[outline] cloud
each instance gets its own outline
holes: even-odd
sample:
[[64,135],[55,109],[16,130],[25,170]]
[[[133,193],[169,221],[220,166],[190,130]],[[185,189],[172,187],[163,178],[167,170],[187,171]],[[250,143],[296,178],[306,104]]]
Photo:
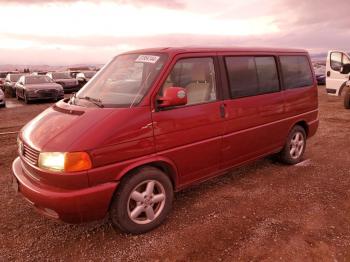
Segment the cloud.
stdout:
[[[54,15],[45,16],[38,11],[39,26],[30,26],[22,30],[21,26],[16,30],[9,31],[6,26],[2,31],[0,26],[0,46],[5,47],[0,50],[1,63],[43,63],[56,64],[89,62],[98,63],[103,63],[117,54],[126,50],[162,46],[263,46],[301,48],[306,49],[313,53],[320,53],[332,49],[349,50],[350,31],[349,0],[337,0],[332,3],[327,0],[310,1],[280,0],[248,0],[236,2],[231,0],[216,0],[214,6],[212,1],[154,0],[128,0],[104,1],[92,0],[88,2],[102,6],[89,5],[89,12],[82,12],[70,20],[68,28],[61,20],[61,11],[57,12],[59,16],[55,17],[56,10],[63,10],[53,4],[69,4],[70,11],[78,14],[81,7],[88,6],[82,1],[62,0],[28,1],[22,0],[6,1],[0,0],[0,5],[8,4],[16,10],[14,3],[25,5],[30,3],[39,9],[41,3],[50,3]],[[257,21],[265,16],[278,30],[254,34],[257,22],[247,28],[231,22],[237,19],[246,22]],[[41,26],[41,19],[45,20],[50,28],[54,28],[53,32],[45,32]],[[85,25],[90,29],[81,35],[77,35],[81,31],[68,31]],[[230,35],[237,29],[243,30],[247,35]],[[126,14],[120,5],[133,5],[133,7],[127,6],[131,13]],[[114,12],[101,12],[103,4]],[[156,8],[146,9],[148,5],[174,10],[160,10]],[[141,16],[140,10],[150,15],[136,22]],[[199,14],[207,20],[207,26],[197,18]],[[84,22],[90,20],[90,16],[94,18],[92,24]],[[36,17],[31,13],[28,23]],[[119,33],[120,29],[125,29],[126,34]],[[53,18],[60,22],[53,24]],[[116,9],[110,2],[118,5]],[[25,7],[23,13],[30,9]],[[2,44],[5,40],[9,44]],[[80,4],[73,5],[76,1]]]
[[[337,0],[332,2],[328,0],[306,1],[283,0],[277,5],[277,3],[274,10],[275,14],[282,14],[279,17],[281,23],[287,28],[291,26],[305,27],[314,26],[319,26],[336,27],[339,29],[343,29],[350,30],[349,6],[349,0]],[[321,31],[325,28],[319,28]]]
[[[87,2],[98,4],[102,4],[108,2],[116,4],[128,5],[132,5],[138,7],[151,6],[155,6],[170,9],[185,9],[185,3],[177,0],[88,0]],[[32,5],[43,4],[47,5],[48,4],[72,4],[81,1],[77,0],[15,0],[11,1],[5,0],[0,0],[0,4],[14,5],[19,4]]]
[[125,51],[152,47],[187,46],[224,46],[228,47],[241,46],[264,46],[275,47],[298,48],[306,49],[313,53],[320,53],[334,48],[348,50],[348,39],[347,35],[334,33],[333,37],[326,38],[322,41],[319,40],[319,34],[316,32],[308,32],[307,38],[304,33],[278,33],[256,36],[223,36],[201,35],[181,34],[161,35],[122,37],[107,36],[97,37],[92,36],[67,38],[59,37],[45,37],[12,35],[13,39],[20,41],[30,38],[32,41],[36,41],[36,47],[28,49],[24,48],[16,50],[10,48],[0,49],[0,55],[2,63],[29,64],[39,64],[43,63],[48,64],[59,65],[79,63],[104,63],[116,55]]

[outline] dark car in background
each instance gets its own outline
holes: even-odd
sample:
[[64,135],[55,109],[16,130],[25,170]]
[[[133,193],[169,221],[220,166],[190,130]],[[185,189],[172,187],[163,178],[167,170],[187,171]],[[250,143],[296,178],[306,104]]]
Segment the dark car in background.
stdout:
[[6,77],[9,72],[5,71],[7,72],[0,72],[0,89],[4,90],[4,86],[5,80]]
[[81,72],[76,75],[76,79],[78,80],[79,84],[81,87],[85,85],[96,73],[96,71],[83,71],[85,72]]
[[0,107],[5,107],[6,106],[5,97],[5,96],[2,90],[0,88]]
[[15,86],[16,82],[20,79],[20,77],[24,75],[22,74],[17,74],[19,73],[14,74],[10,73],[11,74],[7,74],[6,79],[5,77],[4,90],[5,94],[7,94],[11,97],[15,97],[16,93],[15,90]]
[[320,68],[315,68],[315,73],[318,86],[319,85],[325,85],[326,83],[326,72],[325,67],[318,67]]
[[50,72],[46,74],[49,77],[55,82],[63,87],[64,91],[68,91],[66,92],[72,91],[76,91],[80,89],[80,87],[78,82],[79,81],[74,78],[73,79],[69,73],[70,72]]
[[313,65],[314,70],[318,86],[319,85],[325,85],[326,83],[326,66],[323,62],[317,61],[319,62],[314,62]]
[[18,81],[15,86],[16,92],[16,96],[18,99],[22,99],[27,103],[32,100],[40,100],[44,99],[53,100],[59,100],[64,98],[64,92],[62,86],[52,81],[48,76],[32,75],[27,75],[21,77]]

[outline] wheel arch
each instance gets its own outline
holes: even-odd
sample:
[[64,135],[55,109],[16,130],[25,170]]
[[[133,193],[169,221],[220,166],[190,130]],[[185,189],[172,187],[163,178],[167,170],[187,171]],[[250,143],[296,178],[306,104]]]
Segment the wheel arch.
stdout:
[[345,81],[341,86],[339,89],[339,91],[338,96],[342,96],[342,92],[348,88],[347,84],[346,86],[347,81]]
[[309,127],[308,123],[304,120],[300,120],[296,122],[295,122],[291,127],[289,131],[289,134],[293,128],[298,125],[302,127],[305,131],[306,135],[307,138],[309,135]]
[[145,167],[152,167],[156,168],[160,170],[166,174],[170,180],[175,191],[178,187],[178,174],[176,166],[172,161],[166,158],[160,157],[150,159],[146,160],[137,162],[130,165],[123,169],[118,175],[115,180],[123,180],[130,176],[134,174],[139,170]]

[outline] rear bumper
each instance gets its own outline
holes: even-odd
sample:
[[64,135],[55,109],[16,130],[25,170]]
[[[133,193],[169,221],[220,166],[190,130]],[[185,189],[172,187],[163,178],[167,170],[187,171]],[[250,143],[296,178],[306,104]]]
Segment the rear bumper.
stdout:
[[101,219],[107,214],[113,194],[118,184],[117,182],[111,182],[87,188],[74,190],[68,190],[45,185],[38,181],[34,181],[27,176],[23,170],[20,158],[18,158],[13,162],[12,169],[13,173],[18,183],[18,190],[30,203],[34,205],[37,210],[47,216],[59,219],[65,222],[72,223],[77,223],[91,221]]

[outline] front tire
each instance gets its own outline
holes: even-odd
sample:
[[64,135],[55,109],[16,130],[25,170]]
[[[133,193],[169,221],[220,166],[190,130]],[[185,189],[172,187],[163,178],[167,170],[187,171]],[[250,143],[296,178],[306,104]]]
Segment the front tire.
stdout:
[[293,127],[288,136],[287,140],[283,149],[280,153],[280,161],[286,164],[293,165],[299,163],[301,160],[305,151],[306,145],[306,134],[304,128],[298,125],[297,125]]
[[27,104],[29,104],[30,100],[29,102],[28,96],[26,92],[25,91],[23,95],[24,97],[24,102]]
[[20,98],[18,94],[18,91],[16,89],[16,99],[19,100],[20,100]]
[[172,207],[173,195],[173,187],[171,182],[167,175],[159,169],[152,167],[145,167],[125,178],[120,184],[114,196],[110,209],[110,216],[113,226],[118,228],[124,232],[135,234],[139,234],[147,232],[159,226],[165,219]]

